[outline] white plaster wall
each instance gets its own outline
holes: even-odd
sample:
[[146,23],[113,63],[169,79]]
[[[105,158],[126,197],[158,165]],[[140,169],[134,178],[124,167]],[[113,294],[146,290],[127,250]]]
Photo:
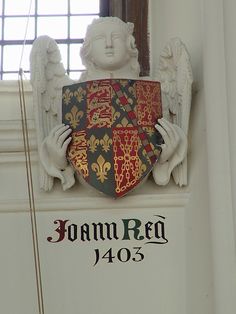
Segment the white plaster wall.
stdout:
[[[211,231],[204,234],[210,236],[202,251],[203,256],[209,249],[212,254],[212,260],[210,254],[199,260],[199,264],[191,263],[193,273],[197,274],[189,286],[197,288],[188,300],[188,308],[190,312],[194,311],[206,313],[213,311],[213,313],[233,313],[235,309],[236,292],[235,217],[236,210],[235,197],[235,171],[236,167],[235,142],[235,73],[236,67],[235,60],[236,42],[234,37],[235,21],[234,14],[236,6],[235,1],[215,0],[189,1],[185,0],[173,1],[158,1],[152,0],[151,4],[152,20],[151,18],[152,34],[156,34],[152,41],[152,61],[155,68],[157,61],[156,57],[164,43],[165,36],[173,37],[179,36],[185,43],[191,55],[195,82],[195,88],[198,94],[194,97],[193,104],[191,131],[191,145],[190,150],[192,163],[189,169],[198,169],[198,174],[191,176],[192,190],[190,200],[189,223],[205,218],[209,219],[205,226]],[[212,279],[212,295],[208,295],[205,299],[200,296],[200,286],[206,287],[211,284]],[[201,285],[197,275],[202,276],[203,281]],[[200,209],[199,214],[195,211],[198,203]],[[195,248],[189,256],[194,257]],[[202,142],[202,135],[204,135],[206,142]],[[200,153],[200,148],[207,151]],[[199,259],[197,255],[195,261]],[[204,275],[206,280],[204,285]],[[206,301],[210,297],[210,302]]]
[[206,112],[208,169],[209,181],[209,198],[210,218],[212,234],[212,246],[213,260],[212,264],[213,274],[214,308],[214,313],[224,313],[231,314],[236,307],[236,277],[235,232],[234,217],[236,209],[234,199],[235,183],[233,171],[235,168],[235,157],[232,146],[234,136],[232,124],[232,117],[229,115],[234,112],[232,106],[232,97],[235,93],[235,89],[234,85],[235,79],[232,75],[233,67],[229,69],[228,65],[232,64],[231,45],[228,39],[230,34],[229,25],[234,25],[235,21],[231,13],[235,8],[232,1],[215,0],[206,0],[201,2],[203,3],[203,24],[204,30],[203,34],[204,78],[204,95],[206,103]]
[[152,67],[155,73],[158,63],[158,56],[168,40],[175,37],[179,37],[185,44],[190,54],[193,71],[194,81],[193,97],[190,124],[189,149],[189,177],[190,197],[186,215],[187,257],[187,296],[186,313],[202,313],[206,314],[213,313],[212,286],[212,275],[211,236],[209,216],[208,185],[206,131],[204,90],[203,79],[203,46],[202,33],[203,29],[202,18],[201,2],[193,0],[180,0],[176,1],[166,0],[152,0],[150,3],[150,10],[151,14],[150,18],[151,34],[151,53]]
[[[224,30],[225,55],[227,87],[227,95],[228,109],[229,128],[230,140],[229,138],[231,161],[231,173],[232,187],[236,186],[236,130],[235,118],[236,116],[236,101],[235,84],[236,62],[236,51],[235,28],[235,18],[236,2],[232,0],[227,0],[223,2]],[[233,203],[234,211],[234,223],[236,227],[236,194],[232,188]],[[235,237],[236,239],[236,232]]]
[[194,75],[195,84],[202,84],[202,69],[198,67],[202,61],[202,22],[201,1],[191,0],[179,0],[175,1],[169,0],[150,0],[150,9],[151,39],[151,48],[152,70],[155,70],[158,64],[158,57],[161,51],[167,42],[167,40],[178,36],[185,44],[190,54]]

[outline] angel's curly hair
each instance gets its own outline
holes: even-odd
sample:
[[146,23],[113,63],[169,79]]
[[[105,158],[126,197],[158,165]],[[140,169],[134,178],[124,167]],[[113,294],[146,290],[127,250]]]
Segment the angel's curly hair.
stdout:
[[108,22],[118,24],[122,31],[126,36],[126,44],[128,52],[131,57],[131,67],[134,72],[139,76],[140,71],[140,67],[138,61],[138,51],[135,44],[135,39],[133,35],[134,25],[134,24],[129,22],[127,23],[124,22],[120,19],[116,17],[101,17],[93,20],[92,23],[88,26],[84,42],[80,50],[80,54],[82,61],[83,65],[88,69],[92,66],[90,58],[91,46],[92,34],[94,29],[96,29],[97,25]]

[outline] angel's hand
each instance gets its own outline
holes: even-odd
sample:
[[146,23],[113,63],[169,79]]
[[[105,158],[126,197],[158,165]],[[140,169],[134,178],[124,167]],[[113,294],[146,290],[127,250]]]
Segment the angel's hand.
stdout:
[[164,163],[169,160],[171,159],[171,158],[174,154],[179,144],[181,139],[173,124],[166,120],[166,119],[163,118],[158,120],[158,124],[155,125],[155,127],[160,133],[162,137],[164,142],[161,146],[162,150],[159,160],[160,163]]
[[54,166],[59,170],[63,170],[67,167],[67,163],[66,154],[67,148],[72,138],[68,137],[72,131],[69,127],[68,125],[60,124],[53,128],[46,139],[46,148],[47,146],[48,155]]

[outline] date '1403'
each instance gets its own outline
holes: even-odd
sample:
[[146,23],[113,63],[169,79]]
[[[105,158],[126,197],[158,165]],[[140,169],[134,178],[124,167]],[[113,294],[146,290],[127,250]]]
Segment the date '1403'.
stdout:
[[97,265],[99,261],[103,260],[107,262],[108,263],[112,263],[117,260],[120,262],[125,263],[131,261],[136,262],[140,262],[144,259],[144,255],[141,251],[142,247],[134,247],[131,249],[125,248],[121,248],[116,252],[114,254],[114,249],[111,248],[104,253],[101,253],[100,249],[96,249],[94,250],[95,254],[95,262],[93,266]]

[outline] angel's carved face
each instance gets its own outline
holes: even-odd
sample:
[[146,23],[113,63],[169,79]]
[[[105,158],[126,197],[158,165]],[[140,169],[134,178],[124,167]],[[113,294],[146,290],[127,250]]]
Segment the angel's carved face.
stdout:
[[95,66],[101,70],[110,71],[117,70],[121,68],[129,62],[131,58],[127,45],[127,36],[121,28],[117,23],[102,23],[97,25],[97,27],[94,31],[91,39],[90,56],[92,62]]

